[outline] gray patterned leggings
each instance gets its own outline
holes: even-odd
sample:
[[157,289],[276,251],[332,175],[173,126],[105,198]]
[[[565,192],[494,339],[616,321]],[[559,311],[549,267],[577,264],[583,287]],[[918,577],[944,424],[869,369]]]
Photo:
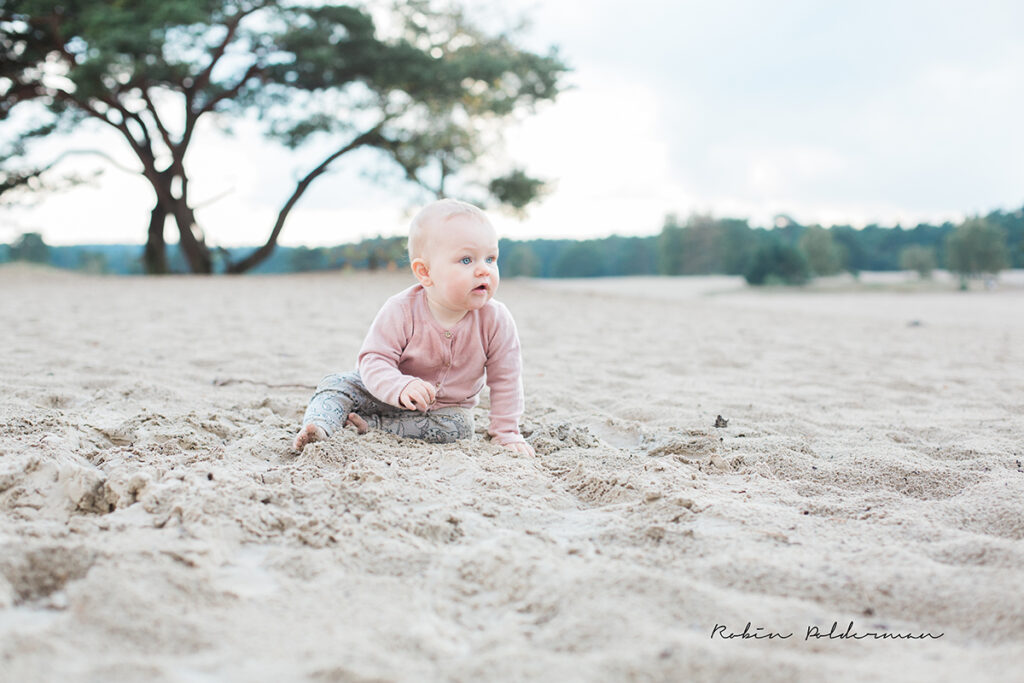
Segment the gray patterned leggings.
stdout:
[[420,439],[433,443],[450,443],[460,439],[470,438],[474,434],[472,414],[467,410],[456,406],[440,408],[426,412],[404,410],[379,401],[366,388],[357,371],[328,375],[321,380],[307,408],[303,421],[303,426],[314,423],[323,428],[329,436],[344,426],[349,413],[355,413],[364,419],[371,429],[379,429],[403,437]]

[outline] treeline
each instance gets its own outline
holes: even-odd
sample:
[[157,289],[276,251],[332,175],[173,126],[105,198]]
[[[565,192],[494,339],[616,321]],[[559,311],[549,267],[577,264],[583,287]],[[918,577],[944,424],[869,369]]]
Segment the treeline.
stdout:
[[683,221],[669,215],[659,235],[644,237],[613,237],[588,240],[562,240],[502,241],[500,262],[503,276],[588,277],[639,275],[695,275],[718,274],[741,275],[754,285],[775,282],[798,284],[816,276],[825,276],[842,272],[915,270],[925,276],[938,266],[969,275],[993,272],[1006,268],[1024,268],[1024,209],[1013,212],[995,211],[984,217],[973,217],[960,224],[920,225],[910,228],[870,225],[858,230],[845,224],[827,228],[801,225],[786,216],[778,217],[774,229],[751,227],[746,220],[694,215]]
[[[815,276],[826,276],[842,272],[915,270],[926,278],[934,268],[944,267],[965,277],[1010,268],[1024,268],[1024,208],[1013,212],[996,211],[955,224],[921,224],[909,229],[871,225],[859,230],[847,225],[832,226],[802,225],[785,216],[778,217],[774,228],[751,227],[746,220],[695,215],[684,221],[669,215],[659,234],[645,237],[614,236],[587,240],[501,240],[499,264],[503,275],[552,278],[642,275],[694,275],[717,274],[742,275],[752,284],[799,284]],[[338,270],[398,269],[407,267],[404,237],[379,237],[333,247],[278,247],[269,259],[251,272],[278,273]],[[86,245],[62,247],[48,246],[38,234],[28,232],[10,245],[0,245],[0,261],[27,260],[96,273],[143,274],[140,245]],[[221,249],[215,253],[215,273],[248,249]],[[169,263],[172,272],[189,272],[184,257],[174,249]]]
[[[358,243],[329,247],[277,247],[269,258],[248,272],[259,274],[275,274],[329,270],[371,270],[393,268],[407,265],[405,237],[375,237]],[[145,273],[142,246],[125,244],[57,246],[47,245],[39,233],[25,233],[9,245],[0,243],[0,263],[12,261],[25,261],[50,265],[55,267],[98,274],[141,275]],[[223,272],[225,263],[238,258],[251,251],[251,247],[223,248],[213,252],[214,272]],[[171,249],[167,255],[170,273],[189,273],[190,269],[184,256],[178,249]]]

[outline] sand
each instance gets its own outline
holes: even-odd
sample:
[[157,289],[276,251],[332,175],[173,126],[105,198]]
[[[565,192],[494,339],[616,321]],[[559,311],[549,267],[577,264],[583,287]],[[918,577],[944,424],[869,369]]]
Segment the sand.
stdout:
[[[732,278],[503,282],[499,295],[517,318],[524,351],[527,398],[523,427],[540,455],[520,459],[485,439],[486,399],[477,410],[477,438],[452,445],[431,445],[347,430],[296,455],[288,450],[312,388],[324,373],[351,368],[364,332],[383,299],[410,283],[408,276],[341,274],[278,277],[121,279],[6,265],[0,278],[0,680],[153,681],[808,680],[1023,680],[1024,640],[1024,288],[1006,285],[993,291],[750,291]],[[878,639],[869,634],[924,636]]]

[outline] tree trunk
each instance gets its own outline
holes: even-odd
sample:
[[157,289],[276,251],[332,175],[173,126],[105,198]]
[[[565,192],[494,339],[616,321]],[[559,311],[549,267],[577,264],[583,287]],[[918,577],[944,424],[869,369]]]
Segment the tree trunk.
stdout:
[[192,272],[198,274],[211,274],[213,269],[212,255],[201,234],[197,236],[197,225],[193,210],[180,199],[176,199],[173,212],[179,231],[179,246],[184,254]]
[[144,258],[147,274],[164,274],[169,272],[164,235],[165,221],[168,215],[173,216],[179,232],[179,247],[184,255],[191,272],[199,274],[212,274],[213,262],[211,253],[203,238],[197,235],[197,226],[194,213],[180,198],[173,198],[170,209],[159,202],[152,212],[147,241],[144,253]]
[[144,252],[144,264],[147,274],[168,274],[166,246],[164,235],[165,220],[168,212],[158,203],[152,211],[147,240]]

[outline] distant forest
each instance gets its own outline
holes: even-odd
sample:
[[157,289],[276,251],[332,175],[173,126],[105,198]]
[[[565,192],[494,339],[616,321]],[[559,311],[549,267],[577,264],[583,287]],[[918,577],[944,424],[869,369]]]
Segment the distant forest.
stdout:
[[[641,275],[689,275],[720,274],[743,275],[753,284],[779,282],[796,284],[816,275],[866,271],[918,270],[924,277],[937,266],[968,274],[997,271],[1002,268],[1024,268],[1024,208],[1011,212],[995,211],[958,224],[920,225],[910,228],[869,225],[859,230],[843,224],[826,228],[801,225],[786,216],[779,216],[773,229],[750,227],[747,220],[695,215],[683,221],[670,215],[659,234],[645,237],[614,236],[590,240],[542,239],[523,241],[501,240],[499,264],[503,275],[551,278]],[[333,247],[278,247],[269,259],[251,272],[264,274],[338,270],[369,270],[406,268],[405,237],[379,237]],[[38,234],[28,233],[9,245],[0,245],[0,261],[27,260],[75,270],[126,275],[143,274],[141,245],[99,245],[47,246]],[[173,249],[170,265],[173,272],[188,272],[183,256]],[[236,258],[248,248],[220,250],[219,261]],[[968,246],[981,256],[963,253]]]

